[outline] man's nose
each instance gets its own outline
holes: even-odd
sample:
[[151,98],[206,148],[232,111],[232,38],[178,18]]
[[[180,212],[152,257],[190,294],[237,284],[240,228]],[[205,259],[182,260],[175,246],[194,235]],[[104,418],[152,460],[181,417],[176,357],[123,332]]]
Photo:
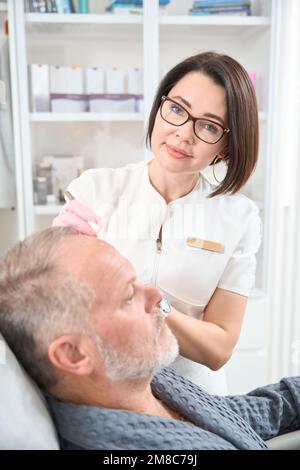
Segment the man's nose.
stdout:
[[152,313],[155,308],[157,308],[157,305],[163,297],[163,296],[162,292],[158,289],[154,287],[146,287],[145,290],[146,288],[145,297],[146,295],[145,309],[146,313]]

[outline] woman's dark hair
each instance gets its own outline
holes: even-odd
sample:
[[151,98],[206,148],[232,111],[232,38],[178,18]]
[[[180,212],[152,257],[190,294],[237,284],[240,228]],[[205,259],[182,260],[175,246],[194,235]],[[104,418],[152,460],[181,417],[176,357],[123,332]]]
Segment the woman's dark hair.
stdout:
[[211,52],[206,52],[189,57],[171,69],[161,81],[150,113],[146,141],[151,148],[151,140],[156,116],[161,104],[161,97],[168,94],[178,81],[191,72],[199,72],[212,79],[215,83],[224,87],[226,94],[229,133],[228,138],[228,151],[225,156],[225,160],[228,166],[227,174],[215,191],[211,193],[210,197],[227,193],[235,193],[245,184],[251,175],[256,165],[258,156],[259,132],[257,102],[254,88],[247,72],[238,62],[229,56]]

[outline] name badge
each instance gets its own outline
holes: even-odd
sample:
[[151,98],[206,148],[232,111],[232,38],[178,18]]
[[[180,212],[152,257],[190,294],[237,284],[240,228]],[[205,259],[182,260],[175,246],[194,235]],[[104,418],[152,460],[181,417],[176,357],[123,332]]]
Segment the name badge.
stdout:
[[221,253],[225,252],[224,251],[224,247],[225,246],[220,243],[215,242],[207,240],[200,239],[193,237],[188,237],[186,241],[187,245],[192,247],[206,250]]

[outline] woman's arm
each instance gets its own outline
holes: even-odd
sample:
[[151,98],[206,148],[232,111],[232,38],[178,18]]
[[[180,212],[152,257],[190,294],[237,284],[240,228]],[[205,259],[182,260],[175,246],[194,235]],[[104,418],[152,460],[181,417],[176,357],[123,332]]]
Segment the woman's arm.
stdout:
[[173,308],[167,320],[169,326],[177,338],[180,348],[181,355],[196,362],[203,364],[213,370],[217,370],[223,366],[230,358],[239,337],[247,302],[247,297],[223,289],[217,288],[209,303],[205,309],[203,320],[199,320],[186,315]]

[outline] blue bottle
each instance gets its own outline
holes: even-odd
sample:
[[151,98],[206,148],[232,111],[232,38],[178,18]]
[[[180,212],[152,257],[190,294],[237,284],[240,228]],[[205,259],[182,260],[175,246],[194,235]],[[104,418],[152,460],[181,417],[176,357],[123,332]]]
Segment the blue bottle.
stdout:
[[78,13],[89,13],[90,9],[89,8],[89,0],[78,0]]

